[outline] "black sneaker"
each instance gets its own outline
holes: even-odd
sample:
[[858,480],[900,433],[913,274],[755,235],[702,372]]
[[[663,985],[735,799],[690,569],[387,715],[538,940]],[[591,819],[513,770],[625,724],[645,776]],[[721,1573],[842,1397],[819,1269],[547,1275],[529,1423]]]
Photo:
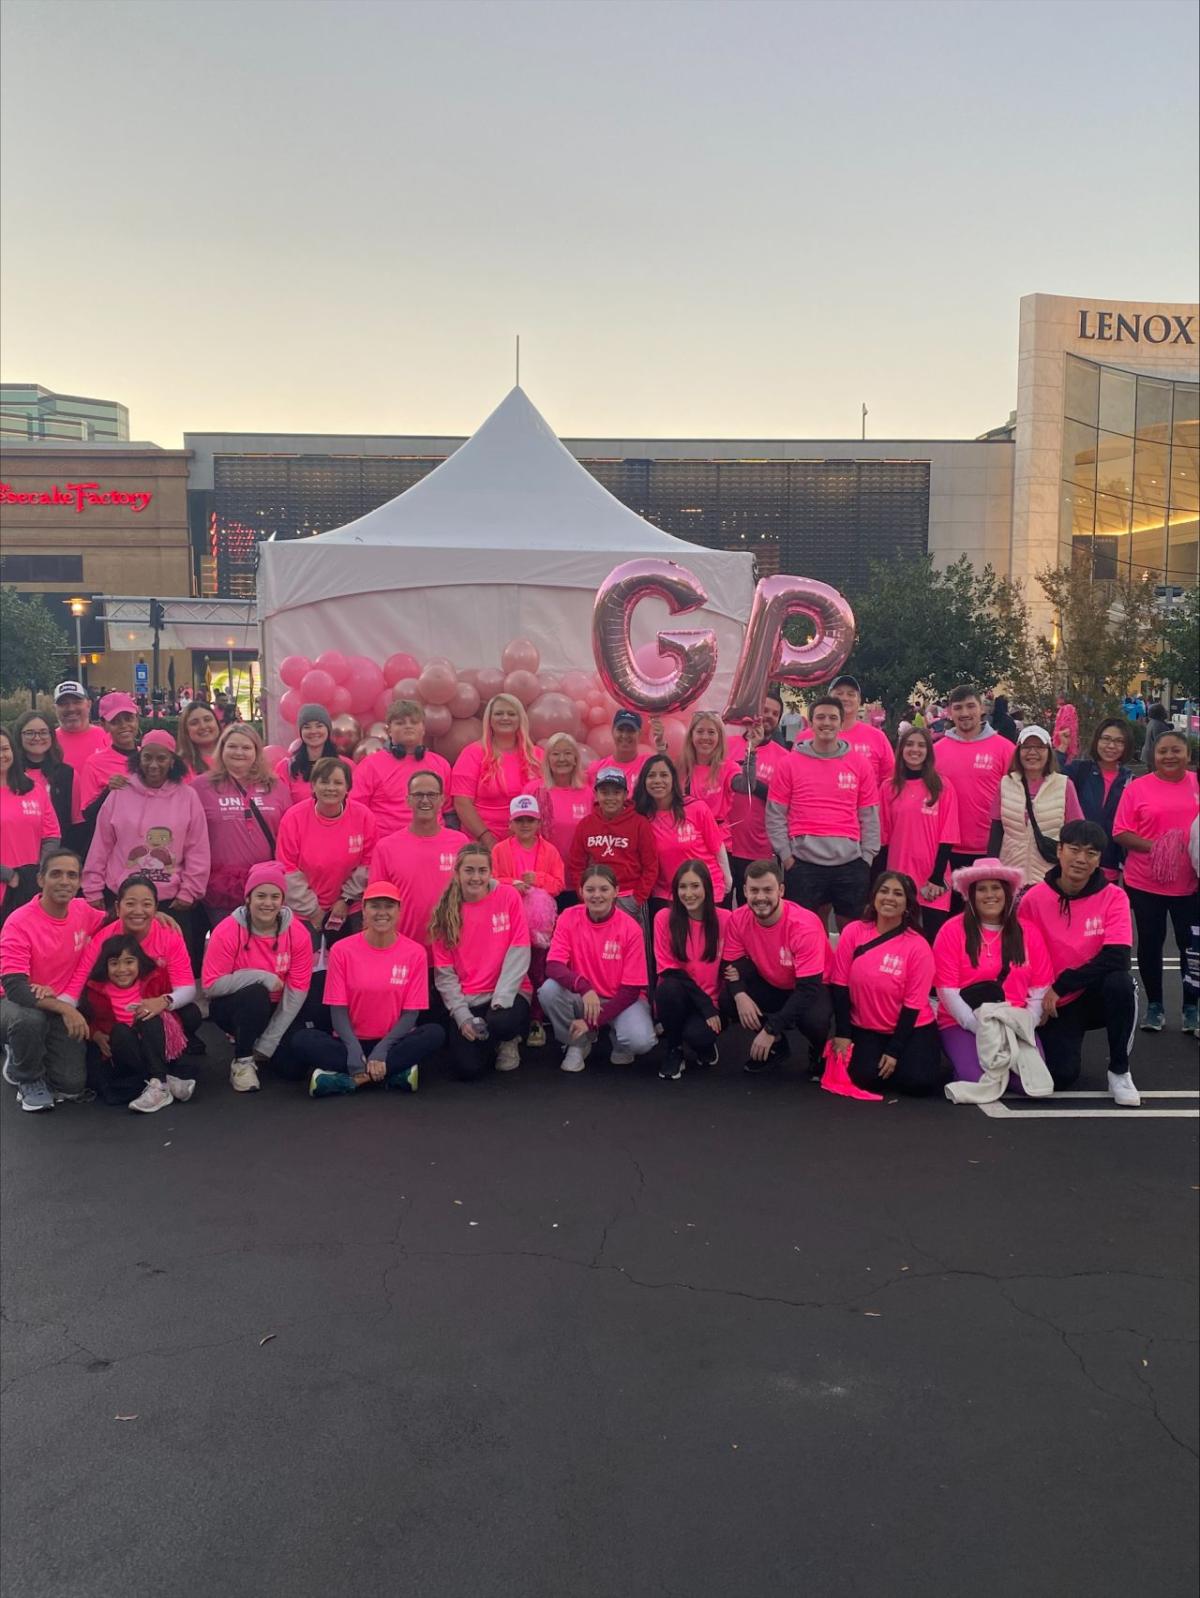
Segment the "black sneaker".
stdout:
[[659,1078],[665,1080],[680,1080],[686,1068],[682,1053],[677,1050],[671,1050],[666,1056],[658,1072]]
[[788,1051],[782,1039],[778,1039],[765,1060],[757,1060],[753,1058],[748,1058],[744,1066],[744,1072],[752,1074],[761,1074],[777,1068],[787,1057]]

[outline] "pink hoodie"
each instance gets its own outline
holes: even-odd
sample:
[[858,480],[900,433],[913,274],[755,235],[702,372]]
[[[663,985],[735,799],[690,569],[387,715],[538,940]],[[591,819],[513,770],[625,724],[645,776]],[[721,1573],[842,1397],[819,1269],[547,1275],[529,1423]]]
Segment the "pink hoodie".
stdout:
[[155,883],[160,901],[169,901],[180,895],[195,903],[203,898],[209,877],[210,847],[204,811],[192,786],[169,781],[157,789],[147,788],[140,776],[131,774],[125,786],[110,793],[101,807],[82,877],[83,895],[90,901],[99,901],[105,888],[115,893],[121,882],[132,873],[143,873]]

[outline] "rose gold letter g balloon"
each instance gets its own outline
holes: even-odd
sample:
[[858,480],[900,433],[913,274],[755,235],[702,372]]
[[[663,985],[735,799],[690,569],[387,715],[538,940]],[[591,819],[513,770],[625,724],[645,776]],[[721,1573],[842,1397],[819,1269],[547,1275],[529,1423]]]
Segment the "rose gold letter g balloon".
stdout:
[[[855,640],[855,620],[850,606],[840,592],[821,582],[783,574],[758,581],[740,660],[736,669],[723,720],[733,724],[750,724],[761,715],[764,695],[772,680],[802,688],[831,678],[846,661]],[[792,615],[804,615],[813,621],[817,630],[812,642],[799,647],[788,643],[783,636],[784,623]]]
[[592,622],[593,652],[599,674],[608,692],[624,706],[659,714],[681,710],[696,700],[710,685],[717,667],[717,642],[713,631],[684,629],[658,632],[656,644],[661,654],[672,658],[677,666],[665,679],[643,676],[634,659],[630,631],[633,613],[641,599],[651,596],[665,600],[672,615],[697,609],[707,603],[707,591],[691,574],[671,561],[646,558],[624,562],[613,570],[597,591]]

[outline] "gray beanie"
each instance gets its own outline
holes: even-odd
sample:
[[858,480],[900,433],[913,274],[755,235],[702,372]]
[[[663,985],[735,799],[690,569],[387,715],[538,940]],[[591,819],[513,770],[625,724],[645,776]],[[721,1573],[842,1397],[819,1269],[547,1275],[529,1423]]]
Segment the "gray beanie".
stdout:
[[332,735],[332,724],[330,714],[323,706],[315,703],[309,703],[301,707],[295,723],[297,731],[308,721],[317,721],[323,723],[328,735]]

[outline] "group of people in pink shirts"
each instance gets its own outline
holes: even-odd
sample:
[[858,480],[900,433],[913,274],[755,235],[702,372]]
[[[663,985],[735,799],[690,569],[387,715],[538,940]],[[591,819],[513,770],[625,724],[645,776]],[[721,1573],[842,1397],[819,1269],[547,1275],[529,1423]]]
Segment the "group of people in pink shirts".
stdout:
[[[313,1097],[417,1088],[421,1067],[435,1058],[463,1081],[515,1069],[553,1033],[565,1072],[579,1073],[602,1041],[615,1065],[653,1053],[664,1080],[717,1064],[726,1036],[741,1036],[747,1072],[776,1069],[800,1035],[810,1071],[836,1092],[995,1096],[1011,1074],[1065,1088],[1079,1078],[1085,1034],[1106,1033],[1109,1088],[1118,1105],[1137,1105],[1128,1054],[1136,1028],[1163,1029],[1163,949],[1168,923],[1193,962],[1197,911],[1197,781],[1185,739],[1163,733],[1146,775],[1133,777],[1128,723],[1102,722],[1085,757],[1064,767],[1044,729],[1026,725],[1015,744],[988,725],[980,693],[966,685],[950,695],[945,736],[909,726],[896,749],[863,715],[859,683],[845,676],[808,706],[808,726],[790,749],[781,737],[782,698],[769,692],[754,726],[732,734],[712,712],[695,713],[676,761],[658,723],[618,710],[609,754],[587,766],[569,734],[535,744],[520,700],[500,693],[484,709],[482,737],[450,763],[427,746],[421,705],[401,698],[389,708],[387,746],[355,764],[336,749],[327,711],[303,706],[292,752],[272,768],[252,725],[221,726],[210,706],[191,704],[176,730],[144,733],[129,695],[105,695],[94,727],[81,684],[59,684],[55,719],[32,710],[0,735],[0,1021],[5,1075],[27,1111],[96,1096],[146,1113],[192,1097],[205,1020],[232,1039],[231,1088],[255,1092],[266,1075],[305,1084]],[[1182,1025],[1197,1030],[1195,969],[1187,965]],[[1141,1012],[1133,970],[1133,925],[1146,1008]]]

